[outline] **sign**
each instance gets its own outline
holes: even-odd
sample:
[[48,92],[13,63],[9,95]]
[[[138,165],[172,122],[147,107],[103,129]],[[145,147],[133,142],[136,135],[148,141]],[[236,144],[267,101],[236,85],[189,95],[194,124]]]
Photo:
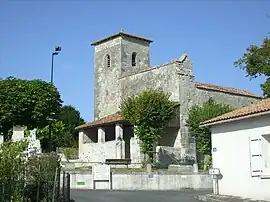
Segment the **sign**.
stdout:
[[212,175],[219,175],[220,174],[220,170],[217,168],[211,168],[213,169],[209,169],[209,174]]
[[77,185],[85,185],[85,182],[77,182]]
[[108,165],[102,165],[96,164],[98,165],[93,165],[92,169],[93,177],[94,182],[95,180],[110,181],[110,166]]

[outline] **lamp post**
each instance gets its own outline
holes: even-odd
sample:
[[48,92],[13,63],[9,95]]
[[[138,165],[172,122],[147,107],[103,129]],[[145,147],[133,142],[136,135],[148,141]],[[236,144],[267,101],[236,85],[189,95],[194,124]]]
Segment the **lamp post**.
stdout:
[[[53,80],[54,66],[54,56],[58,55],[61,51],[61,47],[60,46],[56,46],[53,52],[52,53],[51,69],[51,74],[50,83],[53,84]],[[52,115],[55,113],[51,113],[50,115],[49,122],[50,120],[49,129],[49,152],[51,152],[52,148],[51,136],[52,130]]]
[[60,46],[56,46],[54,52],[52,52],[52,56],[51,69],[51,82],[53,85],[53,80],[54,66],[54,56],[59,54],[61,51],[61,47]]

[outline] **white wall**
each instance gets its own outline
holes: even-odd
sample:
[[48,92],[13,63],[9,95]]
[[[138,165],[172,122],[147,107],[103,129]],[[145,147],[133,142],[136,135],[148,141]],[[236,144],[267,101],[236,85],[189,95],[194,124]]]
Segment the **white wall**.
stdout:
[[80,145],[80,149],[79,158],[84,161],[93,162],[105,162],[105,158],[106,159],[116,158],[116,141],[107,141],[109,142],[93,143],[88,143],[82,144]]
[[4,141],[4,136],[2,135],[0,135],[0,146]]
[[[193,189],[212,189],[212,179],[210,175],[188,175],[166,174],[161,174],[153,173],[150,175],[144,172],[145,173],[137,173],[117,174],[113,173],[111,179],[111,188],[114,190],[179,190],[188,188]],[[93,177],[91,172],[70,172],[70,185],[71,189],[93,189]],[[98,180],[95,184],[96,189],[110,189],[110,185],[109,182],[100,181],[99,183]]]
[[[251,177],[250,150],[250,142],[249,138],[261,138],[261,135],[270,133],[270,115],[264,115],[266,116],[256,117],[244,120],[221,124],[212,127],[212,146],[213,168],[219,168],[223,178],[219,182],[219,192],[223,195],[231,195],[260,200],[270,200],[270,178],[266,179],[261,179],[261,177]],[[263,170],[264,164],[258,164]]]

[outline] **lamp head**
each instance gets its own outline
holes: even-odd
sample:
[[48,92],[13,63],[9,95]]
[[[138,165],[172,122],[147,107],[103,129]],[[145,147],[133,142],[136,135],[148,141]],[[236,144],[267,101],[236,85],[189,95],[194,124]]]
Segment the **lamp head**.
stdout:
[[61,47],[60,46],[56,46],[55,48],[55,52],[60,52],[61,51]]

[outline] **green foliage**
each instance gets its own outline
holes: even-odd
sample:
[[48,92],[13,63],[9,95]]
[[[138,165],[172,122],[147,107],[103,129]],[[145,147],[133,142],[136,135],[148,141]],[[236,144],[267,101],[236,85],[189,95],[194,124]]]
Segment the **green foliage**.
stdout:
[[228,105],[223,104],[215,102],[215,101],[210,100],[202,104],[202,106],[196,105],[191,108],[187,122],[191,136],[194,136],[196,139],[197,150],[202,153],[205,154],[210,154],[211,156],[211,131],[209,127],[200,127],[200,123],[210,119],[228,112],[232,111],[232,108]]
[[8,192],[4,189],[4,185],[7,189],[6,185],[7,185],[11,186],[11,182],[16,183],[21,180],[23,181],[22,175],[22,171],[25,170],[25,160],[22,153],[25,149],[27,145],[27,141],[20,141],[22,142],[17,142],[13,143],[9,142],[5,142],[1,145],[0,150],[0,200],[2,196],[7,201],[11,201],[11,196],[13,197],[14,201],[19,200],[22,195],[22,189],[19,188],[21,187],[16,187],[10,188]]
[[64,105],[66,106],[61,107],[60,113],[58,117],[58,120],[65,124],[66,128],[68,133],[72,134],[73,138],[76,140],[78,140],[78,131],[74,129],[76,128],[76,127],[85,123],[84,119],[80,117],[80,112],[73,107],[74,106],[68,105]]
[[204,170],[210,170],[208,169],[212,168],[212,156],[210,156],[205,163],[204,166],[205,167]]
[[246,71],[247,76],[251,78],[255,78],[262,75],[266,76],[267,78],[266,82],[263,84],[261,84],[261,88],[264,94],[268,97],[270,96],[270,38],[265,38],[263,41],[262,45],[258,46],[256,45],[251,45],[246,49],[246,53],[238,60],[234,63],[236,67],[238,67]]
[[[51,139],[52,147],[54,150],[58,147],[70,147],[76,145],[76,143],[73,137],[69,132],[65,126],[66,125],[60,121],[55,120],[51,122]],[[37,130],[37,138],[41,141],[42,145],[42,147],[45,151],[48,146],[49,134],[49,125],[45,127]]]
[[58,168],[59,170],[60,168],[60,160],[57,154],[55,153],[45,153],[40,156],[34,156],[30,158],[27,162],[26,173],[26,188],[27,192],[26,194],[27,198],[31,199],[31,201],[36,201],[38,195],[39,201],[45,200],[43,199],[48,198],[50,202],[53,196],[53,188],[55,185],[55,176]]
[[168,93],[164,93],[163,91],[150,89],[142,92],[135,96],[127,97],[121,104],[120,109],[120,113],[123,118],[128,121],[135,126],[134,131],[141,141],[142,152],[149,155],[151,157],[152,155],[153,147],[158,141],[160,137],[160,133],[168,123],[176,114],[176,108],[175,103],[169,100],[170,94]]
[[0,182],[3,182],[3,180],[8,180],[15,179],[19,178],[20,172],[20,168],[21,170],[24,165],[24,161],[22,152],[25,150],[28,143],[27,141],[22,141],[18,142],[13,142],[15,143],[9,142],[5,142],[1,145],[0,150]]
[[78,158],[78,148],[65,147],[63,148],[59,148],[60,152],[62,152],[65,156],[67,159],[68,162],[70,159],[74,159]]
[[24,125],[32,128],[46,126],[49,122],[48,118],[52,116],[53,113],[56,114],[59,112],[62,102],[59,93],[55,87],[51,84],[41,80],[27,80],[17,79],[13,77],[9,77],[5,79],[0,79],[0,131],[5,135],[5,139],[10,139],[7,135],[10,128],[15,125]]
[[[58,168],[60,168],[59,157],[55,153],[43,154],[40,156],[34,156],[27,160],[24,155],[23,151],[25,151],[27,145],[27,141],[12,142],[8,141],[3,143],[0,148],[0,201],[40,201],[44,200],[44,198],[48,197],[49,201],[52,197],[53,188],[55,185],[55,175]],[[22,197],[27,198],[27,200],[23,200]],[[37,195],[39,199],[37,200]]]

